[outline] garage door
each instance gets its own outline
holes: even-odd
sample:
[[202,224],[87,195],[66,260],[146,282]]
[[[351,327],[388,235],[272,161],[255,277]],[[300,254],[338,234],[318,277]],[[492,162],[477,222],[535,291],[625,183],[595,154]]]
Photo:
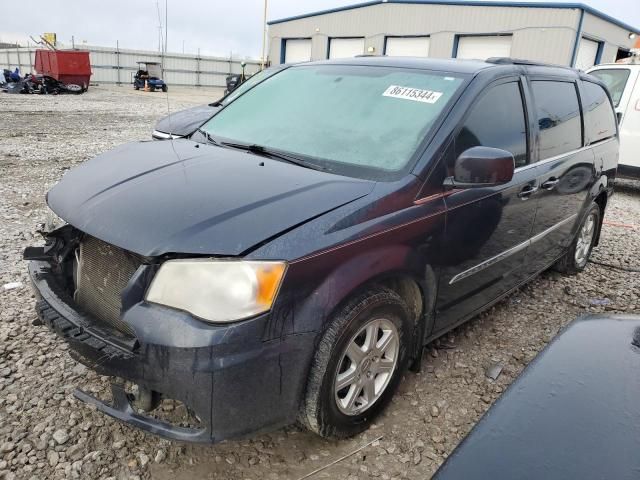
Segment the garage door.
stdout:
[[457,58],[468,59],[479,59],[484,60],[491,57],[509,57],[511,53],[512,36],[460,36],[458,39]]
[[285,54],[284,63],[294,63],[310,61],[311,59],[311,39],[289,39],[285,41]]
[[581,39],[576,60],[575,67],[579,69],[585,70],[595,65],[599,48],[599,43],[595,41],[584,38]]
[[406,37],[402,38],[398,37],[387,37],[386,42],[385,55],[392,56],[410,56],[427,57],[429,54],[429,49],[430,41],[429,37]]
[[336,58],[350,58],[364,53],[364,38],[333,38],[330,40],[329,51],[329,58],[333,59]]

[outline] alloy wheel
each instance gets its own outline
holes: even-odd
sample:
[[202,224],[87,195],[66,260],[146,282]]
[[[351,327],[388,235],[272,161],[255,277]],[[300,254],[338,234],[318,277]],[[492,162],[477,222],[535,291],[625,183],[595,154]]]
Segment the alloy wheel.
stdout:
[[399,337],[398,330],[394,323],[387,319],[379,318],[368,321],[352,338],[342,353],[334,383],[335,402],[342,413],[350,416],[359,415],[371,407],[382,395],[389,383],[397,366],[399,354]]
[[595,236],[596,216],[595,214],[591,213],[585,221],[578,235],[575,251],[575,261],[577,265],[583,265],[586,261]]

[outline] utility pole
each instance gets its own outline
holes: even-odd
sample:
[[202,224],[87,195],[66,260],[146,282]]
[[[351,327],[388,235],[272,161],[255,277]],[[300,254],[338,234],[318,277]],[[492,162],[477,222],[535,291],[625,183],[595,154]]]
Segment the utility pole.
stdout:
[[266,59],[265,58],[266,43],[267,29],[267,8],[268,0],[264,0],[264,9],[263,24],[262,45],[261,68],[261,70],[265,68]]
[[[161,64],[161,71],[164,77],[165,56],[166,52],[165,47],[166,49],[166,41],[164,41],[162,29],[162,23],[161,12],[159,6],[159,2],[160,1],[156,0],[156,4],[158,17],[159,27],[159,49]],[[165,26],[165,39],[166,37],[166,24]],[[165,1],[165,7],[166,5],[166,0]]]
[[165,24],[164,41],[165,39],[164,48],[164,52],[166,56],[168,45],[168,0],[165,0]]
[[117,68],[117,86],[120,87],[123,85],[121,84],[120,57],[119,42],[117,39],[116,44],[116,48]]

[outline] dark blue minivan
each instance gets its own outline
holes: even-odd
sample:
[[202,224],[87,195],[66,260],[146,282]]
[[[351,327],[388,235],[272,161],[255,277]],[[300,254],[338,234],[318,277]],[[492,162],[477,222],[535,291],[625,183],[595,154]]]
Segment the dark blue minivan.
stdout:
[[[98,399],[78,389],[75,395],[109,415],[170,439],[211,442],[297,422],[323,436],[347,437],[365,429],[390,400],[406,368],[419,368],[423,347],[552,266],[571,275],[583,270],[599,237],[602,220],[615,178],[619,143],[616,118],[609,93],[597,79],[572,69],[501,58],[478,61],[366,57],[287,66],[223,106],[188,139],[125,144],[72,170],[48,193],[47,201],[59,225],[46,231],[46,245],[25,250],[38,300],[36,306],[41,321],[69,343],[71,356],[102,374],[113,376],[112,399]],[[193,418],[188,426],[167,422],[151,411],[165,398],[181,401]]]

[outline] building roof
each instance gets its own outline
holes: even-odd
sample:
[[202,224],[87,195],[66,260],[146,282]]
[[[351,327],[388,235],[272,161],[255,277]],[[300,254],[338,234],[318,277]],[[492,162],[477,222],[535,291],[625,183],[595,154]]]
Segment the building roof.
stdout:
[[640,30],[612,17],[589,6],[581,3],[543,2],[509,1],[473,0],[372,0],[366,2],[340,7],[269,21],[267,24],[272,25],[315,16],[355,9],[386,3],[407,4],[446,5],[471,6],[508,7],[533,8],[578,9],[595,16],[637,34],[640,34]]

